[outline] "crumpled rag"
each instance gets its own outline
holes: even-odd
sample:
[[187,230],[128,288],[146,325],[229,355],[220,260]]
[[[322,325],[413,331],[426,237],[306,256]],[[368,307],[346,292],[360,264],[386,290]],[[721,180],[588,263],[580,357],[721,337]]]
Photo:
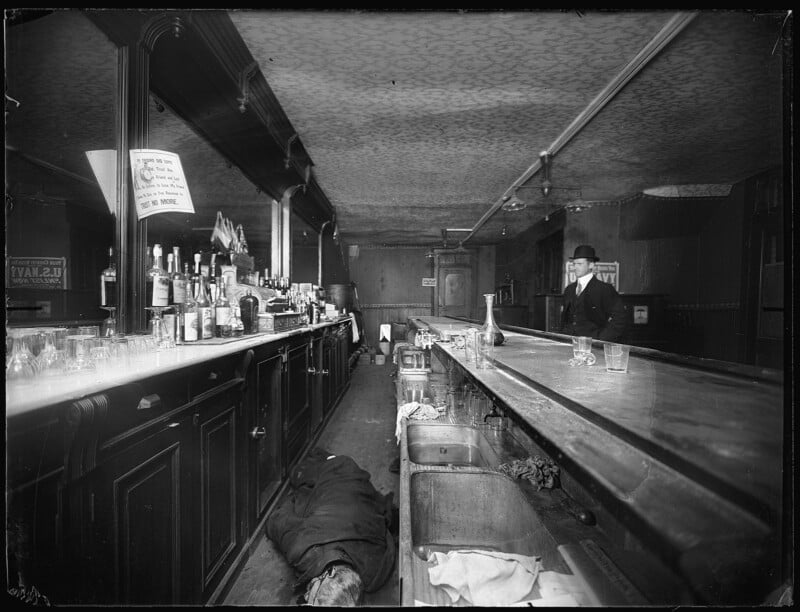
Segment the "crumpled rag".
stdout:
[[437,419],[440,415],[439,411],[430,404],[425,404],[413,401],[398,406],[396,424],[396,429],[395,433],[397,442],[399,445],[402,434],[402,418],[407,418],[421,420],[430,420]]
[[539,558],[500,552],[471,550],[445,552],[433,552],[428,560],[436,563],[428,569],[430,583],[443,588],[454,604],[462,597],[473,605],[487,606],[516,603],[531,592],[541,566]]

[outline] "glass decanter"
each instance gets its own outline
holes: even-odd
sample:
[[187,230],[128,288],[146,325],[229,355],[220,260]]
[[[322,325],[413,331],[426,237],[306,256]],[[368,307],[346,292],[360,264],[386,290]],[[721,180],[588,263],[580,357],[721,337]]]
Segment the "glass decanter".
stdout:
[[495,295],[491,293],[483,294],[486,301],[486,319],[481,329],[486,332],[490,332],[494,334],[494,345],[496,346],[500,345],[504,342],[505,338],[499,327],[496,323],[493,314],[493,306]]

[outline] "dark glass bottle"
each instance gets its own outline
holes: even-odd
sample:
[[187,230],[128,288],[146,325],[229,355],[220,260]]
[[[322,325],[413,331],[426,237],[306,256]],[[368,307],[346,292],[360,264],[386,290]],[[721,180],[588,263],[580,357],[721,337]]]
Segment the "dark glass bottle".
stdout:
[[109,307],[117,307],[117,284],[116,263],[114,257],[114,252],[113,247],[109,247],[108,251],[109,261],[108,267],[101,272],[101,293],[100,306]]
[[240,316],[244,326],[244,333],[247,334],[255,333],[257,330],[258,300],[252,293],[250,289],[247,289],[247,294],[240,299],[239,303],[241,314]]

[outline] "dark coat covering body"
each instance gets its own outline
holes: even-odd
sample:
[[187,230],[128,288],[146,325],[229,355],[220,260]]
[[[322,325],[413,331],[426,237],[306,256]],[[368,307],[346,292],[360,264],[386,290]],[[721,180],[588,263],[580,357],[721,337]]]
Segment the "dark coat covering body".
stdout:
[[396,555],[395,542],[390,532],[392,494],[385,496],[376,491],[370,481],[370,474],[359,467],[351,457],[342,456],[326,459],[332,454],[322,449],[313,449],[305,459],[299,463],[290,476],[291,492],[267,520],[267,535],[280,549],[297,572],[299,585],[322,573],[327,565],[336,562],[349,564],[359,573],[366,592],[373,592],[381,587],[392,571]]
[[580,296],[576,296],[577,281],[568,285],[564,291],[564,307],[562,315],[562,331],[570,335],[589,336],[595,339],[614,342],[621,342],[626,326],[626,311],[621,298],[613,286],[592,276]]

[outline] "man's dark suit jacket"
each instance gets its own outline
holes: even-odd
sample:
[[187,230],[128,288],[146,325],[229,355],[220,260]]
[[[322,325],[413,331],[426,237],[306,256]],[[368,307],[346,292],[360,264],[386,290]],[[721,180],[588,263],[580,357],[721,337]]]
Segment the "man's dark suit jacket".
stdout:
[[616,342],[622,341],[626,326],[626,311],[621,298],[613,286],[600,280],[593,276],[587,284],[580,297],[584,302],[585,318],[579,317],[574,327],[572,323],[573,313],[577,305],[576,289],[577,281],[567,286],[563,293],[564,300],[562,316],[562,332],[572,335],[590,336],[595,339]]

